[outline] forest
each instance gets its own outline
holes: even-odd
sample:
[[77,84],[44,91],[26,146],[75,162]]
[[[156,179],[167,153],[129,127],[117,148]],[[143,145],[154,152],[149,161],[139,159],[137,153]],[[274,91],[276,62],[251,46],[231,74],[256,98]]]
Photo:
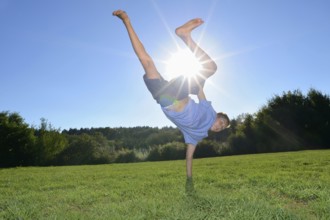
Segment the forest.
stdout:
[[[50,166],[96,164],[121,163],[149,161],[174,160],[185,158],[185,146],[183,137],[178,129],[173,127],[156,128],[145,126],[129,128],[122,127],[86,128],[62,130],[55,128],[46,119],[42,118],[38,127],[27,124],[19,113],[6,111],[1,111],[0,116],[0,167],[33,166]],[[231,127],[219,133],[210,132],[208,137],[198,144],[194,157],[198,158],[257,153],[292,151],[311,149],[330,149],[330,99],[328,95],[311,88],[305,96],[300,90],[289,91],[273,97],[259,110],[253,114],[242,114],[231,120]]]

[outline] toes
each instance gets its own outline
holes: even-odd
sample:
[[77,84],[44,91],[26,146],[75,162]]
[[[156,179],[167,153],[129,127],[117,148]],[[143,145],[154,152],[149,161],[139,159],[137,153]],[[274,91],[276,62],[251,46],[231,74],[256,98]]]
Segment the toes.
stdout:
[[121,10],[117,10],[113,12],[113,15],[117,16],[123,13],[125,13],[125,12]]

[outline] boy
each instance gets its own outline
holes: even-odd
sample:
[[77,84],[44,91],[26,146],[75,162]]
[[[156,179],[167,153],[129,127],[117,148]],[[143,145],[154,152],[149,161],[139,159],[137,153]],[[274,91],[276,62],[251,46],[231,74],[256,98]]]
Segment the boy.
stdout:
[[[202,69],[199,75],[191,79],[181,76],[169,81],[164,80],[156,68],[152,59],[146,51],[143,45],[136,34],[133,28],[129,18],[125,11],[117,10],[112,14],[122,20],[127,31],[133,48],[144,69],[145,73],[143,77],[146,85],[153,97],[160,105],[165,115],[179,128],[183,135],[187,145],[186,156],[186,170],[188,179],[192,179],[192,164],[193,156],[197,143],[208,135],[208,130],[218,132],[228,127],[230,122],[228,116],[223,113],[216,113],[210,103],[206,98],[203,89],[204,84],[206,79],[213,75],[217,71],[217,66],[213,60],[198,46],[191,36],[191,31],[203,23],[201,19],[197,18],[189,21],[175,30],[175,32],[200,61],[202,65]],[[197,95],[200,103],[195,103],[194,100],[190,99],[189,94]]]

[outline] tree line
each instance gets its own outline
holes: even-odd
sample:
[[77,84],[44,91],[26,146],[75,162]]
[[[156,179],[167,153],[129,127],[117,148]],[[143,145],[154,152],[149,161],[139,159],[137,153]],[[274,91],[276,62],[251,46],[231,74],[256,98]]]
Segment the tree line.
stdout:
[[[38,127],[28,125],[18,113],[3,111],[0,115],[0,167],[31,166],[66,165],[98,164],[185,159],[185,146],[181,132],[176,128],[171,127],[153,128],[148,126],[128,128],[123,127],[115,128],[86,128],[62,130],[53,127],[47,120],[42,118]],[[208,137],[198,144],[195,154],[195,158],[210,157],[230,155],[301,150],[326,148],[330,148],[330,100],[329,96],[311,88],[306,96],[298,90],[285,92],[281,95],[277,95],[272,98],[257,112],[253,114],[243,114],[231,120],[231,127],[219,133],[210,132]]]

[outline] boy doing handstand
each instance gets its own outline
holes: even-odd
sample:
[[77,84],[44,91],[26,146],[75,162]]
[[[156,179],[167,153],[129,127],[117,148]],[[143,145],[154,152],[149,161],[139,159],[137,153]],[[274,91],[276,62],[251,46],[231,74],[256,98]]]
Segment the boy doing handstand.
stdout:
[[[122,20],[127,31],[133,48],[145,71],[143,78],[148,89],[151,93],[153,97],[160,105],[162,110],[169,120],[170,120],[179,128],[183,135],[187,145],[186,156],[186,170],[188,179],[192,179],[192,164],[193,156],[197,143],[208,136],[208,131],[218,132],[228,127],[230,122],[228,116],[223,113],[216,113],[211,105],[211,102],[207,101],[203,89],[204,84],[206,79],[213,75],[217,69],[217,65],[209,56],[205,51],[203,51],[191,37],[191,31],[203,23],[202,19],[196,18],[189,21],[175,30],[176,35],[180,37],[201,63],[202,69],[198,75],[192,78],[180,76],[169,81],[164,80],[156,68],[152,59],[146,51],[143,45],[139,39],[132,26],[130,19],[125,11],[117,10],[112,14]],[[195,101],[189,97],[190,94],[197,95],[200,103],[195,103]]]

